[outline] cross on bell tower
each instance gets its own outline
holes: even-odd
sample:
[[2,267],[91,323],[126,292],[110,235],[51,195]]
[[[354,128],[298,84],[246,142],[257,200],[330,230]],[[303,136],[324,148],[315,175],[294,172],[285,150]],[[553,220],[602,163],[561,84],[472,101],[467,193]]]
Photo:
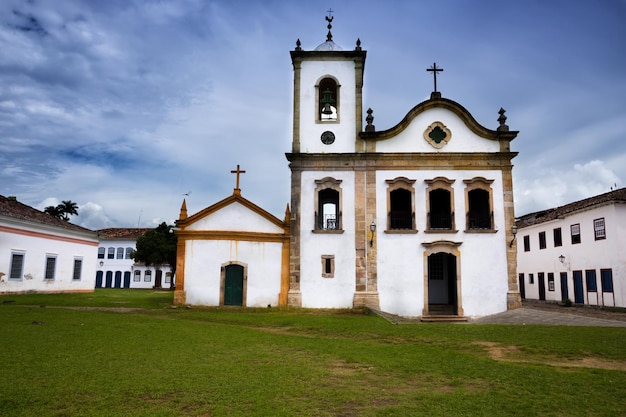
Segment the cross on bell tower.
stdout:
[[245,173],[246,173],[246,171],[240,169],[240,165],[238,163],[236,170],[232,170],[229,172],[237,174],[236,175],[236,187],[234,190],[234,194],[239,195],[241,194],[241,191],[239,186],[240,182],[240,174]]

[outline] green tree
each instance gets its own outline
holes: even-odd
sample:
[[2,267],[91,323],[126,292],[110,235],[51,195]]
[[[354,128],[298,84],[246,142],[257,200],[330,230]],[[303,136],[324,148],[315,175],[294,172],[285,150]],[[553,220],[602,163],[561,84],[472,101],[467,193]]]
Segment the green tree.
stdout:
[[56,218],[61,219],[63,218],[63,214],[61,211],[59,206],[47,206],[44,210],[44,212]]
[[[172,227],[163,222],[157,228],[149,230],[142,236],[139,237],[136,242],[136,250],[131,253],[131,257],[137,262],[143,262],[146,266],[159,265],[169,265],[172,270],[172,274],[175,274],[177,245],[177,237],[173,232]],[[171,284],[173,287],[173,278]]]
[[44,209],[44,212],[57,218],[62,220],[69,221],[69,215],[78,215],[78,205],[70,200],[66,200],[56,206],[49,206]]

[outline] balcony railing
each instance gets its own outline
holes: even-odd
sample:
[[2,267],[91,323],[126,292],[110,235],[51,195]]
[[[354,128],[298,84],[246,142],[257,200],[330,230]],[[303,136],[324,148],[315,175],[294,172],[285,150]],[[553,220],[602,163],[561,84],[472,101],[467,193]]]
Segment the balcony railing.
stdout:
[[467,212],[467,226],[468,230],[488,230],[493,229],[493,212]]
[[394,230],[402,229],[409,230],[413,229],[414,227],[413,225],[414,213],[407,211],[391,211],[389,214],[389,229]]

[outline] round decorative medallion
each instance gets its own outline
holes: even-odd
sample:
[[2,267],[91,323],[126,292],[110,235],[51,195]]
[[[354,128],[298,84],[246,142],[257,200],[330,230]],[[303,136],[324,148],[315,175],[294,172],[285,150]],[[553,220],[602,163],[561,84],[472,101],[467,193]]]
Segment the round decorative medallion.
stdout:
[[323,144],[328,145],[333,144],[335,140],[335,136],[333,132],[329,131],[326,131],[321,134],[321,140]]
[[434,147],[440,149],[448,143],[451,138],[451,131],[442,123],[437,121],[428,126],[424,133],[424,139]]

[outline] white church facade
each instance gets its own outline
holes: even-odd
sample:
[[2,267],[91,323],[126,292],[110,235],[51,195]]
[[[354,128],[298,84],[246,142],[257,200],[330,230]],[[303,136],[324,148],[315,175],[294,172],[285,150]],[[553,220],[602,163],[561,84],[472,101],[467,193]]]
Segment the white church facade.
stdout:
[[[299,39],[291,55],[294,72],[293,148],[286,154],[291,171],[291,201],[282,231],[288,235],[288,246],[281,242],[283,254],[266,260],[282,270],[272,272],[273,304],[307,308],[337,308],[368,307],[403,316],[430,319],[488,315],[520,306],[521,301],[517,285],[512,176],[512,160],[517,153],[510,151],[510,143],[518,134],[506,126],[502,109],[496,131],[481,126],[465,108],[435,90],[430,99],[416,105],[397,126],[376,132],[371,109],[367,111],[365,128],[362,99],[363,77],[366,55],[358,40],[354,50],[344,50],[334,43],[329,25],[327,40],[312,51],[302,50]],[[281,225],[274,219],[265,218],[275,225],[274,229],[263,230],[260,223],[235,224],[233,216],[221,224],[199,221],[217,210],[207,208],[204,215],[196,214],[197,235],[212,236],[215,248],[193,249],[188,219],[181,212],[178,275],[184,266],[185,282],[177,301],[221,306],[224,289],[217,286],[220,269],[232,262],[241,262],[231,247],[239,245],[231,236],[214,230],[228,223],[239,233],[274,233],[277,240]],[[213,286],[193,289],[188,284],[199,273],[188,267],[188,263],[204,262],[203,274],[212,276]],[[435,79],[439,69],[433,65]],[[252,263],[244,262],[251,272]]]

